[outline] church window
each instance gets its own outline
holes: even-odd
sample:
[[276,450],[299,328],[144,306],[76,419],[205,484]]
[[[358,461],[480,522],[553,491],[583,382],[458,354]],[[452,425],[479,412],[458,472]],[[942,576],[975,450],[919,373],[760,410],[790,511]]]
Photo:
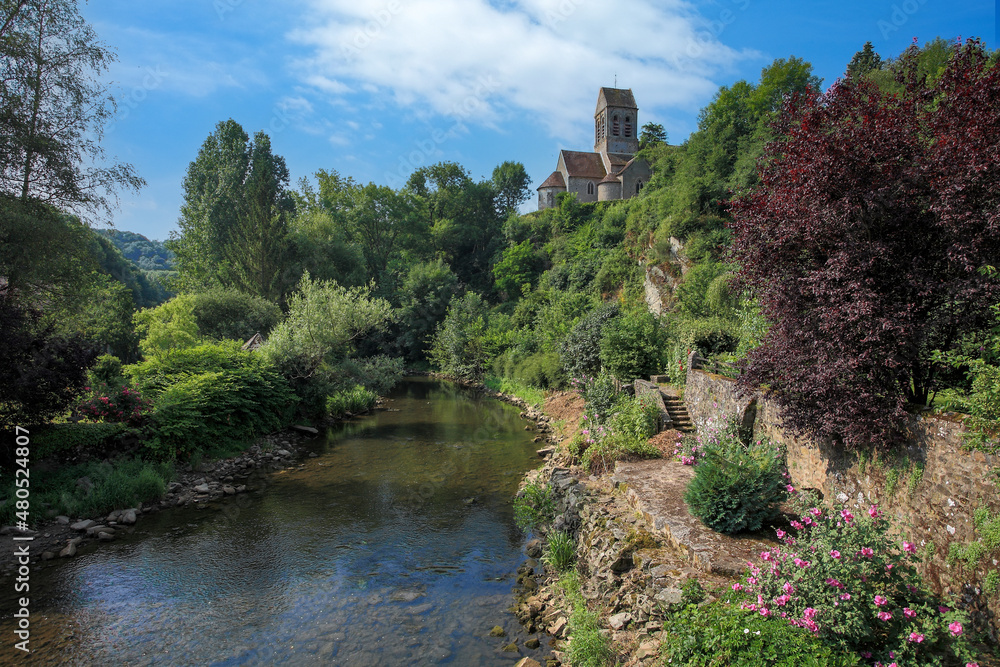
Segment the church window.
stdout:
[[593,195],[594,193],[594,185],[592,182],[588,183],[588,195]]
[[612,135],[618,137],[616,136],[620,136],[620,118],[616,113],[612,118]]
[[637,181],[636,184],[636,194],[639,194],[641,190],[643,185],[641,181]]
[[624,121],[624,135],[627,139],[632,137],[632,122],[631,117],[627,115]]

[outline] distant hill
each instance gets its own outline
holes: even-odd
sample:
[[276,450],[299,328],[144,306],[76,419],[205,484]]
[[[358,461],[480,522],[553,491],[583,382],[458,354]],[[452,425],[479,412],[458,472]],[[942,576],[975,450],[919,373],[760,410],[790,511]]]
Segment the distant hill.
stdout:
[[111,241],[121,252],[124,256],[145,271],[174,271],[174,253],[167,249],[163,243],[129,231],[103,229],[96,231]]

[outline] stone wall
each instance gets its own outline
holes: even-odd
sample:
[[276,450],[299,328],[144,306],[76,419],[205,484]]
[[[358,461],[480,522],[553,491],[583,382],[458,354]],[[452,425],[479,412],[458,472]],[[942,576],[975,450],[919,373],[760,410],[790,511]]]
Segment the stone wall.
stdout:
[[685,396],[687,408],[699,432],[712,423],[723,423],[735,415],[758,436],[767,436],[786,445],[789,471],[796,487],[819,490],[825,499],[860,508],[875,502],[894,518],[899,533],[934,554],[923,566],[923,574],[936,593],[962,595],[968,605],[997,628],[1000,617],[1000,593],[984,594],[979,588],[989,570],[1000,569],[996,553],[989,555],[974,568],[958,563],[949,567],[946,562],[950,543],[967,544],[976,540],[973,516],[977,507],[988,507],[993,513],[1000,512],[1000,497],[993,471],[1000,466],[1000,457],[963,450],[961,422],[932,416],[914,416],[908,426],[910,435],[905,451],[890,453],[846,452],[828,443],[795,436],[782,428],[777,404],[765,395],[740,396],[732,379],[689,368]]

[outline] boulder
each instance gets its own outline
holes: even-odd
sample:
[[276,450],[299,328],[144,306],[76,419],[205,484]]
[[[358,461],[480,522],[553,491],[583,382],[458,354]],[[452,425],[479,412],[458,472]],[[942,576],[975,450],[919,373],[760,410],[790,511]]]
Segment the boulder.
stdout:
[[71,557],[76,555],[77,551],[76,545],[71,542],[65,548],[60,551],[59,556],[62,557]]
[[91,520],[84,520],[79,522],[78,522],[71,525],[71,529],[76,531],[83,532],[87,531],[88,529],[97,524]]
[[119,518],[121,523],[127,525],[133,525],[136,523],[137,519],[136,513],[134,509],[129,509],[122,513]]
[[514,667],[541,667],[540,663],[531,658],[526,657],[519,661]]
[[627,611],[612,615],[609,619],[609,626],[614,630],[619,631],[625,628],[632,619],[632,616]]
[[195,486],[193,490],[197,493],[202,494],[207,494],[210,492],[210,488],[207,483],[203,483]]

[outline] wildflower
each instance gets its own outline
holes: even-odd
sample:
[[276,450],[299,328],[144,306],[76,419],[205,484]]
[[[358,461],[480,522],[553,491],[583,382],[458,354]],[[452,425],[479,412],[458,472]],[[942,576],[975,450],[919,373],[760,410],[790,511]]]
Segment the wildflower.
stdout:
[[908,641],[912,643],[920,643],[924,641],[924,635],[916,632],[911,632],[909,636]]
[[786,595],[782,595],[774,598],[774,603],[779,606],[784,606],[791,600],[790,596]]
[[947,613],[951,609],[945,606],[938,606],[938,611],[943,614],[943,613]]
[[820,517],[822,513],[820,509],[818,508],[814,507],[808,510],[811,515],[816,517]]
[[830,556],[835,559],[840,559],[841,557],[841,553],[837,550],[835,549],[830,551]]
[[785,593],[789,595],[794,594],[795,588],[790,582],[786,582],[782,587],[782,589]]
[[779,540],[784,538],[787,533],[781,529],[777,529],[776,532],[777,537]]
[[867,547],[863,547],[860,551],[861,555],[868,558],[872,557],[874,554],[874,549]]
[[759,610],[760,615],[767,617],[771,615],[771,611],[766,607],[760,607]]
[[800,531],[804,529],[803,525],[797,521],[792,520],[789,524],[795,529]]
[[787,485],[786,486],[786,491],[789,493],[794,493],[795,489],[793,485],[789,484]]
[[956,637],[963,634],[963,627],[961,623],[957,622],[953,622],[948,625],[948,628],[952,635]]
[[844,593],[839,596],[841,600],[842,600],[846,601],[851,599],[851,597],[850,593]]
[[738,592],[743,590],[744,588],[742,584],[738,583],[734,583],[732,586],[732,590]]
[[979,664],[976,662],[970,662],[966,664],[966,667],[979,667]]
[[883,621],[887,621],[892,619],[892,614],[886,611],[882,611],[877,614],[878,618]]
[[912,619],[916,617],[916,612],[908,607],[904,607],[903,610],[904,617],[908,619]]
[[874,598],[874,603],[878,606],[885,606],[888,601],[885,597],[877,594]]
[[868,511],[869,516],[873,518],[877,518],[882,513],[878,509],[877,505],[873,503],[870,507]]
[[834,578],[826,578],[826,584],[833,587],[840,589],[840,588],[844,588],[844,584],[843,584],[838,580]]
[[805,619],[802,624],[805,627],[814,633],[819,633],[819,626],[813,620],[809,619]]
[[755,577],[750,577],[747,579],[747,583],[751,586],[752,586],[756,585],[757,581]]
[[761,552],[760,556],[762,561],[771,561],[773,555],[769,552],[765,551],[766,552]]
[[814,608],[809,607],[804,610],[803,614],[806,619],[814,619],[817,612]]
[[799,558],[795,558],[793,562],[797,566],[801,568],[808,568],[810,564],[809,562]]
[[912,553],[916,553],[916,545],[907,541],[903,541],[903,548],[905,552]]
[[850,523],[854,518],[853,514],[845,508],[841,510],[840,515],[847,523]]

